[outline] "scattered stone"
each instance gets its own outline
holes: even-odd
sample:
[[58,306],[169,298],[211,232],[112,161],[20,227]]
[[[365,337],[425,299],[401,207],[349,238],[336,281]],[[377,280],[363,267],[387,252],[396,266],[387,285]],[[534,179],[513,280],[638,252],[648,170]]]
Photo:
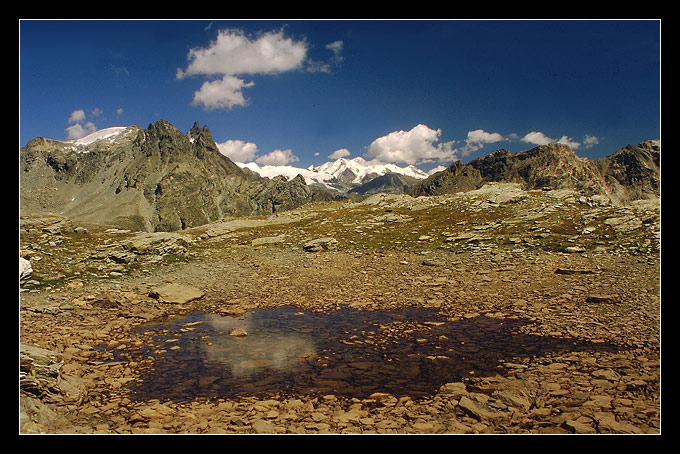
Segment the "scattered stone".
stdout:
[[608,294],[593,294],[586,297],[586,302],[593,303],[618,303],[619,299],[618,295]]
[[598,432],[605,433],[632,434],[639,434],[643,433],[639,428],[629,423],[621,422],[617,420],[615,414],[607,412],[599,412],[594,415],[597,421]]
[[527,397],[523,395],[519,392],[511,390],[502,390],[493,392],[492,396],[510,407],[516,408],[524,412],[528,411],[532,404],[531,400]]
[[200,298],[204,296],[204,292],[194,287],[186,285],[174,283],[169,283],[153,288],[148,295],[162,303],[171,304],[184,304]]
[[485,402],[488,398],[486,395],[474,393],[469,393],[469,394],[460,398],[458,405],[460,408],[473,417],[480,421],[498,418],[503,418],[507,415],[488,406]]
[[281,235],[269,237],[262,237],[251,240],[251,245],[255,247],[270,244],[274,244],[281,243],[285,240],[286,236],[285,234],[281,234]]
[[333,238],[329,237],[321,238],[309,241],[303,245],[303,250],[307,252],[318,252],[326,250],[331,250],[336,248],[338,241]]
[[143,233],[137,234],[134,238],[121,242],[121,246],[126,250],[141,255],[159,255],[163,256],[171,254],[184,257],[187,253],[187,248],[189,244],[188,238],[181,234],[173,232],[155,232],[153,233]]
[[244,329],[240,328],[236,328],[232,330],[231,330],[229,334],[230,336],[237,337],[245,337],[248,335],[246,331]]
[[260,434],[268,434],[275,433],[275,425],[270,422],[262,419],[258,419],[252,423],[252,428],[255,433]]
[[618,217],[613,217],[605,219],[604,224],[611,226],[616,233],[623,234],[629,233],[642,227],[642,222],[639,218],[632,214],[625,214]]
[[575,420],[568,420],[563,423],[563,426],[571,432],[575,434],[596,434],[597,432],[593,424],[588,423]]
[[578,274],[579,275],[584,275],[595,274],[595,271],[587,269],[572,269],[558,268],[555,270],[555,274],[570,275]]
[[423,265],[428,266],[436,267],[445,266],[445,262],[435,259],[424,259],[422,262]]
[[448,383],[441,386],[439,390],[440,394],[449,394],[454,399],[459,399],[467,394],[466,385],[461,382],[454,382],[452,383]]
[[620,377],[616,372],[611,369],[599,369],[592,372],[591,375],[594,377],[607,380],[610,381],[618,381]]

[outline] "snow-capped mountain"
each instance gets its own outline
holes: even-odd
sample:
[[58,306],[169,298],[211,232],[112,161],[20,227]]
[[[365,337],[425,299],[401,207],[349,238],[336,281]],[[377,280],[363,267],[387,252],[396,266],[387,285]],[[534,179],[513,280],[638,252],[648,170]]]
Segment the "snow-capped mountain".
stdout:
[[334,161],[330,161],[316,167],[310,165],[309,170],[323,174],[329,174],[340,180],[344,177],[349,177],[348,170],[355,176],[350,182],[357,184],[364,183],[366,177],[372,178],[390,173],[400,174],[417,178],[426,178],[428,174],[412,165],[401,167],[395,164],[385,163],[377,161],[367,161],[360,157],[350,159],[340,158]]
[[243,163],[237,162],[235,164],[242,168],[246,168],[258,174],[263,177],[269,178],[273,178],[277,176],[284,176],[290,179],[295,177],[299,174],[303,176],[307,184],[317,183],[324,184],[323,182],[331,180],[334,178],[332,175],[319,173],[309,169],[283,165],[282,166],[264,165],[260,165],[254,162]]
[[111,127],[102,129],[78,139],[74,140],[68,140],[63,142],[72,146],[76,151],[87,151],[84,149],[77,150],[78,148],[89,145],[99,140],[106,139],[112,141],[124,133],[132,131],[133,127]]
[[316,183],[328,188],[344,192],[356,186],[367,182],[377,177],[390,173],[408,176],[419,179],[428,178],[428,173],[423,171],[412,165],[401,167],[395,164],[385,163],[373,160],[368,161],[360,157],[351,159],[341,158],[316,166],[311,165],[307,168],[302,168],[290,166],[261,166],[254,162],[246,163],[235,163],[241,167],[247,168],[265,177],[271,178],[282,175],[292,178],[299,174],[303,176],[308,185]]

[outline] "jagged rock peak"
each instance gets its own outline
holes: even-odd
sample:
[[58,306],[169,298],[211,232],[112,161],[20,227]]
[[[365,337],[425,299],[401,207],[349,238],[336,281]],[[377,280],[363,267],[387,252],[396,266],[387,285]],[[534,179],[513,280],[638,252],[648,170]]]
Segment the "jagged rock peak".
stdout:
[[638,143],[638,147],[652,152],[656,152],[660,153],[661,151],[661,146],[660,141],[661,140],[658,139],[654,140],[648,140],[644,141],[639,144]]
[[201,136],[206,137],[210,137],[211,139],[211,134],[209,128],[205,124],[202,129],[196,120],[191,128],[187,134],[187,138],[196,138]]
[[[165,143],[171,143],[175,145],[180,145],[184,149],[192,149],[196,156],[200,158],[204,157],[206,151],[218,152],[218,148],[211,135],[210,131],[207,126],[200,127],[199,123],[195,122],[190,130],[185,135],[176,127],[166,120],[160,119],[154,123],[150,123],[147,129],[149,133]],[[193,144],[193,148],[184,148],[185,145]]]
[[213,151],[218,151],[218,148],[211,135],[209,128],[205,124],[202,129],[198,122],[194,122],[193,127],[187,132],[186,136],[188,140],[198,146],[200,148],[196,151],[199,153],[199,157],[203,150],[206,149]]
[[158,134],[159,136],[166,135],[184,135],[177,128],[166,120],[160,119],[154,123],[150,123],[147,129],[151,132]]

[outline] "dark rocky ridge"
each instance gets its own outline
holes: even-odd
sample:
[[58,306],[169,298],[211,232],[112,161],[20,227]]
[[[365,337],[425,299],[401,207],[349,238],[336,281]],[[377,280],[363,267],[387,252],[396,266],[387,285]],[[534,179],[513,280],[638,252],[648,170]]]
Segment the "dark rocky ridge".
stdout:
[[612,198],[623,202],[656,197],[660,195],[660,161],[661,157],[660,140],[640,142],[637,146],[630,145],[605,158],[593,162],[603,177],[607,190]]
[[587,195],[599,194],[608,196],[614,203],[626,203],[632,200],[660,197],[660,142],[656,140],[644,142],[636,146],[630,145],[605,158],[591,161],[577,156],[570,147],[560,144],[548,144],[513,154],[504,149],[474,160],[466,164],[459,161],[453,163],[448,168],[429,177],[415,184],[408,189],[407,193],[413,196],[437,195],[467,191],[479,188],[488,182],[498,182],[521,183],[525,189],[575,189]]
[[409,176],[392,173],[386,173],[386,174],[373,178],[366,182],[349,190],[347,194],[373,195],[371,194],[383,193],[400,194],[405,192],[409,187],[411,185],[416,183],[418,179]]
[[144,129],[134,125],[112,139],[103,139],[75,150],[73,143],[40,138],[31,139],[20,151],[20,193],[21,215],[59,214],[77,222],[108,225],[135,230],[152,231],[172,231],[205,224],[231,216],[263,215],[294,208],[313,200],[325,200],[334,197],[319,190],[309,188],[301,176],[288,180],[284,177],[269,179],[240,168],[219,151],[207,127],[200,128],[197,122],[186,135],[166,121],[160,120]]

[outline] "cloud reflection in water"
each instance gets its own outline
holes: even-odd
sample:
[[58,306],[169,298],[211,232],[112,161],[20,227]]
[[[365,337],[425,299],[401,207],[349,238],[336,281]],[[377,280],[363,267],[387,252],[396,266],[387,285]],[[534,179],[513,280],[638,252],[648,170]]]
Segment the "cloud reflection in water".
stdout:
[[[208,337],[202,346],[206,362],[220,365],[231,373],[233,377],[241,377],[253,375],[266,369],[270,369],[280,372],[289,372],[298,367],[300,363],[316,353],[316,347],[310,336],[293,333],[262,332],[252,320],[252,313],[240,318],[232,318],[210,315],[206,317],[206,324],[211,326],[214,334]],[[228,336],[229,332],[237,328],[243,328],[249,335],[242,337]]]

